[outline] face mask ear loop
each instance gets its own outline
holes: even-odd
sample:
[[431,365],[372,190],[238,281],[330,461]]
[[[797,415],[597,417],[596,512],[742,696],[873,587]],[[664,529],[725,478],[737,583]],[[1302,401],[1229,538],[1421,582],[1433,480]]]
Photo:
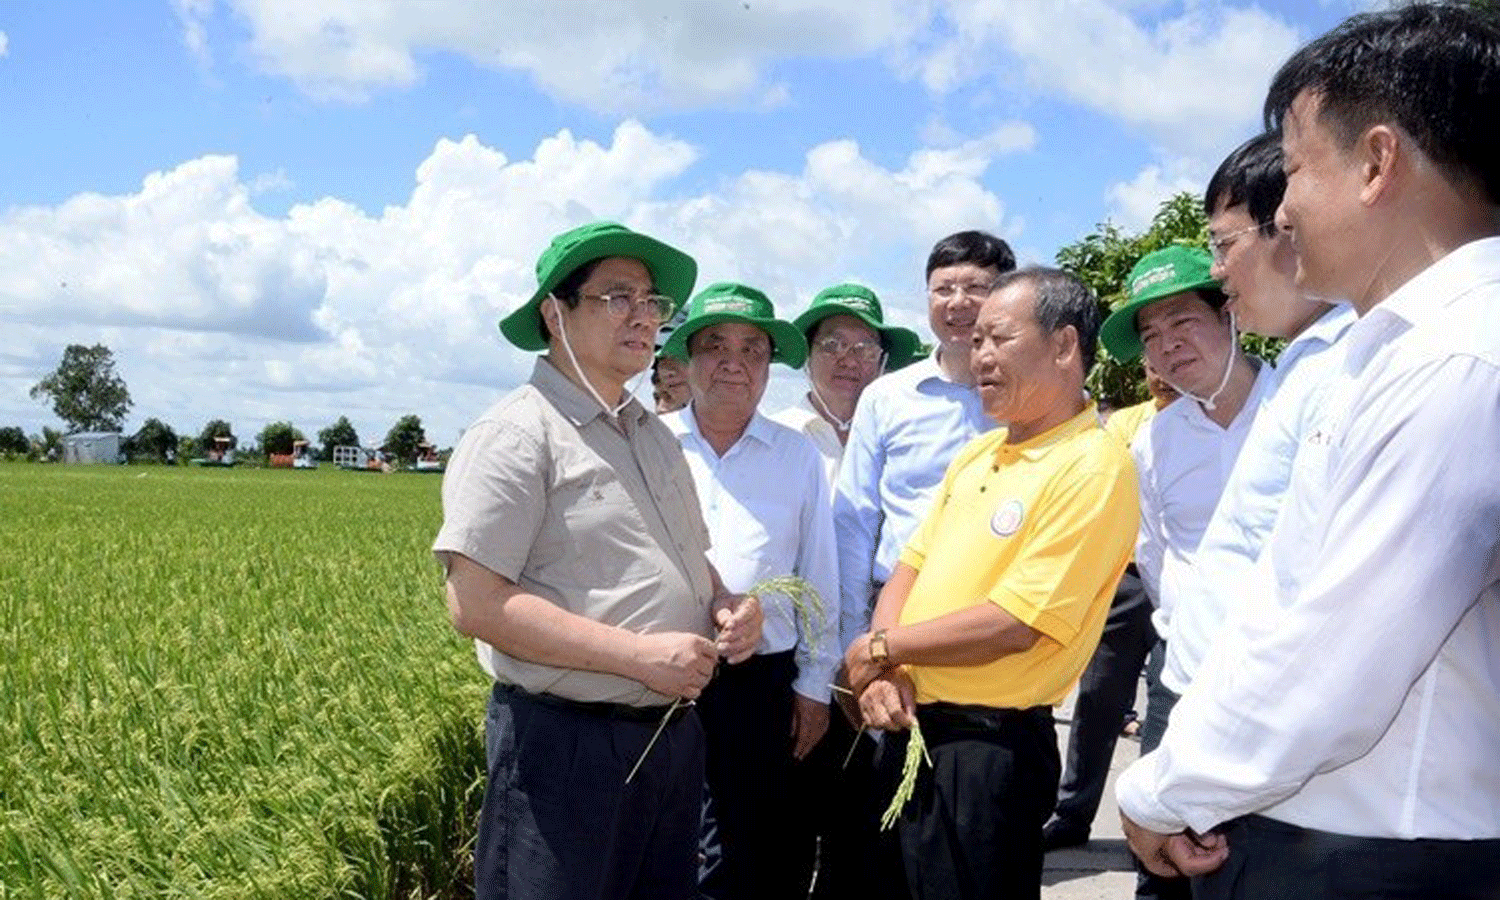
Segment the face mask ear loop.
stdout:
[[835,424],[836,428],[841,431],[848,431],[852,423],[852,419],[845,421],[832,414],[828,405],[821,396],[815,383],[809,378],[810,395],[821,414]]
[[601,397],[579,365],[567,335],[560,302],[552,293],[547,298],[552,300],[557,317],[559,335],[570,362],[586,390],[608,415],[616,417],[632,397],[634,390],[640,387],[639,375],[633,389],[623,393],[623,399],[619,405],[612,408]]

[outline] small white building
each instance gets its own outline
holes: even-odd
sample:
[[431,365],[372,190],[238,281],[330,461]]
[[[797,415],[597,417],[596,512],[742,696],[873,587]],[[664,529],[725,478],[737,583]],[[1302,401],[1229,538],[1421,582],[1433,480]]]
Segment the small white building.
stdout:
[[116,432],[80,432],[64,436],[62,440],[63,449],[62,460],[66,463],[91,464],[115,464],[121,461],[120,446],[121,434]]

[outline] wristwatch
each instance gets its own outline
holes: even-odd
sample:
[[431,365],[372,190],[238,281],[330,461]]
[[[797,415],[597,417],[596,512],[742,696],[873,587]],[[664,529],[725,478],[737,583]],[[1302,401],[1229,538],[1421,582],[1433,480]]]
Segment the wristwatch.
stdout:
[[887,630],[882,628],[874,632],[869,643],[869,652],[871,661],[880,666],[886,666],[889,661],[889,654],[886,634]]

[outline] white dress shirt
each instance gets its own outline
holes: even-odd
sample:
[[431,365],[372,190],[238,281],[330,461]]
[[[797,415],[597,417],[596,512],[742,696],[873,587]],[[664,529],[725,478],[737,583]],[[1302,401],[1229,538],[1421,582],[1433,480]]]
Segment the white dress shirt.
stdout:
[[927,513],[949,463],[966,442],[997,425],[985,415],[976,388],[947,379],[934,355],[876,379],[860,395],[834,492],[834,517],[838,540],[842,603],[841,634],[844,647],[868,629],[872,610],[871,595],[873,584],[887,582],[903,548]]
[[793,602],[779,594],[760,596],[766,616],[758,654],[797,649],[798,673],[792,687],[800,695],[826,703],[830,698],[830,685],[843,651],[838,642],[838,571],[829,491],[821,455],[805,436],[755,413],[741,438],[720,457],[701,434],[691,405],[662,419],[666,425],[680,439],[712,543],[708,556],[727,588],[740,593],[765,578],[795,575],[807,581],[819,594],[823,607],[822,620],[811,624],[816,634],[802,634]]
[[1500,837],[1500,496],[1500,237],[1459,247],[1402,286],[1349,329],[1318,421],[1298,452],[1284,508],[1255,570],[1262,582],[1214,645],[1175,711],[1161,747],[1123,773],[1116,788],[1121,810],[1153,831],[1202,830],[1251,811],[1307,828],[1369,837],[1463,839]]
[[1179,695],[1187,688],[1212,640],[1234,606],[1242,601],[1250,571],[1275,523],[1290,479],[1292,465],[1302,437],[1309,433],[1338,354],[1329,351],[1357,317],[1351,305],[1333,306],[1288,343],[1276,361],[1277,385],[1255,417],[1210,522],[1198,546],[1192,569],[1178,572],[1178,593],[1171,616],[1171,639],[1167,645],[1162,681]]
[[1143,584],[1156,607],[1151,620],[1160,639],[1171,641],[1171,618],[1184,581],[1191,579],[1194,557],[1258,409],[1276,387],[1272,366],[1252,358],[1258,369],[1246,401],[1226,428],[1209,419],[1197,401],[1185,396],[1170,403],[1139,430],[1130,446],[1139,476],[1141,520],[1135,558]]
[[824,459],[825,473],[830,488],[835,483],[844,447],[834,426],[827,421],[812,404],[807,392],[803,392],[797,403],[770,416],[771,420],[801,433],[809,438]]

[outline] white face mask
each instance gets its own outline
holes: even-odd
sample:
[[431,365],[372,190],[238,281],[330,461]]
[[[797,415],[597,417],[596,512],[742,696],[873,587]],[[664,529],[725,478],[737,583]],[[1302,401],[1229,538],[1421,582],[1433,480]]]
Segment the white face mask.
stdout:
[[1216,400],[1225,388],[1231,376],[1235,359],[1238,340],[1238,335],[1234,311],[1230,309],[1229,314],[1230,346],[1223,374],[1218,386],[1207,398],[1203,398],[1174,383],[1162,375],[1163,380],[1180,394],[1200,404],[1206,411],[1212,411],[1216,409]]
[[622,392],[622,401],[616,406],[612,407],[604,401],[578,363],[566,332],[561,301],[550,293],[548,297],[554,304],[554,309],[557,314],[558,332],[568,358],[587,392],[591,395],[606,413],[613,417],[618,417],[619,413],[630,402],[641,383],[642,376],[649,372],[649,367],[637,375],[635,383]]

